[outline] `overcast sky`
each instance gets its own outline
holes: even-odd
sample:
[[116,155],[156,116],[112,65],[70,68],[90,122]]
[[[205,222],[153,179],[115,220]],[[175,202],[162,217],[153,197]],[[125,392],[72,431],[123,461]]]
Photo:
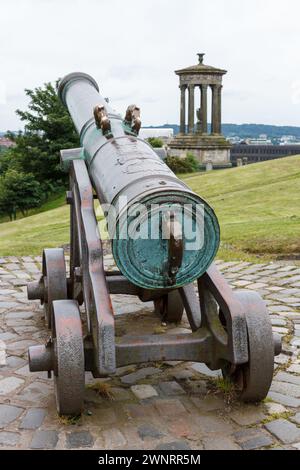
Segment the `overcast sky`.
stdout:
[[110,98],[112,105],[123,114],[127,105],[134,102],[141,107],[143,125],[179,122],[179,98],[178,79],[173,70],[197,63],[196,52],[205,52],[205,63],[229,70],[224,78],[223,99],[223,122],[243,123],[250,122],[284,125],[300,125],[300,61],[299,57],[300,37],[300,0],[75,0],[0,0],[0,130],[19,129],[21,125],[14,111],[18,108],[25,109],[27,103],[23,88],[32,88],[56,79],[71,71],[84,71],[95,77],[99,84],[101,93]]

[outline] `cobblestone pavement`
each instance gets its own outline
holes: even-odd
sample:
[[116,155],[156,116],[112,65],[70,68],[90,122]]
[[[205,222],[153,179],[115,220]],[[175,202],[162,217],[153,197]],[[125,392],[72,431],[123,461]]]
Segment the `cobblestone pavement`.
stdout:
[[[57,416],[55,406],[52,380],[47,379],[45,373],[29,373],[27,362],[27,347],[42,343],[47,335],[43,319],[43,312],[38,302],[28,302],[26,295],[26,283],[39,275],[41,258],[27,257],[8,257],[0,260],[0,447],[5,448],[59,449],[66,448],[128,449],[256,449],[272,448],[300,449],[300,267],[283,264],[253,264],[242,262],[218,262],[219,267],[234,288],[244,288],[258,290],[267,301],[274,330],[284,337],[284,346],[282,354],[276,358],[275,376],[268,398],[260,405],[247,405],[228,400],[215,385],[218,372],[211,372],[203,364],[176,362],[125,367],[118,369],[115,377],[96,381],[86,373],[85,411],[80,419],[68,420]],[[134,319],[133,324],[144,331],[156,332],[161,326],[160,320],[153,312],[152,303],[143,304],[133,297],[125,296],[113,296],[113,302],[117,318],[116,335],[124,335],[130,328],[129,312]],[[90,386],[101,383],[100,388],[109,392],[113,400],[102,397]],[[186,331],[187,324],[184,320],[181,326],[169,325],[166,332]],[[108,254],[105,258],[108,269],[113,265],[112,257]]]

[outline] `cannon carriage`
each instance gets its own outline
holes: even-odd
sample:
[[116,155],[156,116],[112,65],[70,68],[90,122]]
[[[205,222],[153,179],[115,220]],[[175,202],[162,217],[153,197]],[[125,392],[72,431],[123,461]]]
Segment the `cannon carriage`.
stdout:
[[[69,415],[79,414],[83,408],[85,371],[90,371],[94,377],[105,377],[114,374],[117,367],[131,364],[173,360],[203,362],[212,370],[222,369],[223,375],[233,381],[241,399],[247,401],[260,401],[267,395],[273,377],[274,355],[279,354],[281,347],[280,340],[274,337],[265,303],[256,292],[243,290],[233,291],[213,263],[219,244],[219,225],[213,209],[174,175],[155,153],[149,144],[138,137],[141,122],[139,107],[130,105],[123,120],[99,94],[98,85],[91,76],[81,73],[72,73],[61,80],[58,92],[61,100],[67,106],[80,137],[81,148],[61,150],[62,163],[69,173],[70,183],[67,199],[70,209],[70,268],[67,274],[63,249],[45,249],[43,253],[42,274],[39,281],[28,284],[28,299],[40,299],[44,307],[46,323],[51,332],[47,344],[28,348],[30,371],[47,371],[54,379],[58,414]],[[192,334],[126,335],[115,340],[115,321],[110,294],[126,294],[137,296],[144,302],[153,301],[153,307],[165,322],[179,323],[185,310]],[[114,258],[118,269],[110,273],[104,269],[102,243],[94,207],[94,198],[99,200],[105,214]],[[86,318],[87,333],[83,335],[80,306]]]

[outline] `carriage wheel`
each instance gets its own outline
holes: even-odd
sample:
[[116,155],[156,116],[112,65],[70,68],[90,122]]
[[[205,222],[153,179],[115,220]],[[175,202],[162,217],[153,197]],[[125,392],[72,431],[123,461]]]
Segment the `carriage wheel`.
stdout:
[[248,345],[248,350],[249,358],[248,363],[242,365],[238,365],[235,369],[229,364],[222,369],[223,376],[230,379],[234,383],[240,399],[246,402],[255,402],[263,400],[267,395],[272,382],[274,366],[274,342],[271,323],[267,309],[263,300],[256,292],[244,291],[238,291],[236,295],[244,307],[247,327]]
[[54,355],[54,382],[57,410],[60,415],[78,415],[82,412],[83,406],[85,376],[83,339],[81,322],[79,310],[77,302],[73,300],[57,300],[53,302],[53,315],[52,336]]
[[62,248],[57,248],[53,249],[45,249],[43,252],[43,260],[42,264],[44,287],[44,296],[43,301],[46,325],[51,328],[53,313],[52,303],[54,300],[67,299],[67,285],[66,270],[64,252]]
[[173,323],[180,323],[183,315],[184,307],[182,301],[181,296],[178,290],[174,290],[158,299],[154,300],[155,311],[160,314],[163,321]]

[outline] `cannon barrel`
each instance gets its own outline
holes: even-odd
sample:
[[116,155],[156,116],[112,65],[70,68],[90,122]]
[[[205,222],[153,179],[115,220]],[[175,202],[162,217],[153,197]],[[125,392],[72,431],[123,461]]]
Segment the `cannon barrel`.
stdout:
[[107,217],[114,259],[121,272],[135,285],[148,289],[170,289],[185,285],[200,277],[207,269],[212,262],[218,249],[220,238],[218,220],[213,210],[206,202],[183,183],[157,155],[149,144],[138,136],[138,122],[133,111],[139,109],[133,106],[128,108],[125,119],[115,112],[99,93],[98,85],[92,77],[83,73],[73,73],[66,76],[60,81],[58,92],[60,99],[68,109],[75,126],[80,136],[80,140],[91,181],[101,204],[109,203],[114,210],[110,210]]

